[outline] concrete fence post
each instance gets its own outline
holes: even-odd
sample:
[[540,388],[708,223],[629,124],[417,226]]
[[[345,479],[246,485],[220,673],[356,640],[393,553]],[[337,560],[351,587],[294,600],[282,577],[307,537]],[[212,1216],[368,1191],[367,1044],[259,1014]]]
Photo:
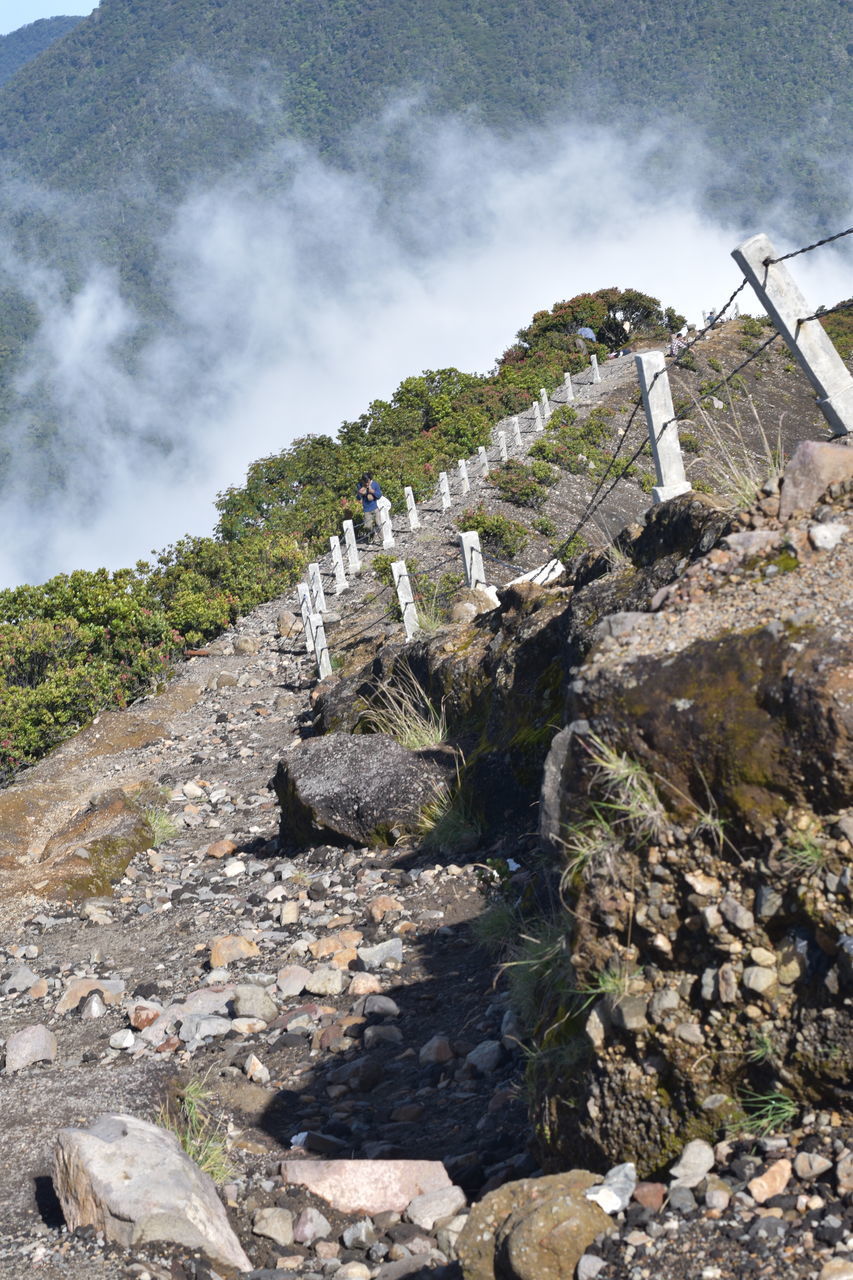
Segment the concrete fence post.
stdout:
[[833,436],[849,435],[853,430],[853,379],[818,318],[799,323],[813,312],[784,263],[771,261],[778,255],[768,236],[759,233],[743,243],[731,254],[817,393],[819,407],[826,418]]
[[487,452],[484,446],[478,446],[478,455],[481,466],[481,476],[485,477],[489,475],[489,462]]
[[314,648],[320,679],[324,678],[332,673],[332,667],[321,614],[313,614],[312,619],[312,624],[314,640]]
[[395,544],[392,523],[389,510],[382,507],[377,507],[377,516],[379,520],[382,537],[382,548],[387,549],[393,547]]
[[592,376],[591,380],[593,384],[601,383],[601,376],[596,355],[592,354],[590,357],[590,365],[592,372]]
[[466,459],[460,459],[457,463],[458,474],[462,494],[465,495],[470,492],[470,483]]
[[539,393],[541,410],[544,422],[547,423],[552,413],[549,396],[545,388],[541,388]]
[[358,551],[354,528],[354,524],[352,520],[345,520],[343,523],[343,529],[348,561],[351,575],[359,574],[361,570],[361,563]]
[[420,528],[420,521],[414,496],[413,489],[409,486],[405,486],[404,491],[410,528],[411,532]]
[[542,417],[541,409],[538,401],[532,405],[534,431],[539,432],[544,431],[544,423]]
[[466,585],[470,588],[486,585],[486,581],[479,535],[476,531],[460,532],[460,542],[462,551]]
[[335,580],[335,591],[336,595],[340,594],[348,588],[348,582],[346,576],[339,536],[332,535],[329,539],[333,564]]
[[691,490],[692,486],[686,478],[678,434],[677,424],[663,351],[652,351],[635,356],[658,484],[652,491],[653,503],[660,503]]
[[310,594],[307,584],[300,582],[297,589],[304,631],[307,654],[314,654],[314,635],[312,623],[312,614]]
[[575,397],[571,374],[570,372],[564,373],[563,383],[566,393],[566,404],[573,402]]
[[417,612],[408,570],[405,561],[395,561],[391,566],[399,603],[401,610],[403,623],[407,640],[411,640],[413,636],[419,629],[417,617]]
[[497,441],[499,450],[499,454],[502,462],[506,462],[508,459],[507,440],[506,432],[500,430],[497,434]]
[[515,445],[520,451],[523,447],[521,432],[518,415],[514,415],[511,419],[511,428]]
[[320,566],[318,562],[310,562],[308,566],[308,579],[312,600],[313,612],[322,613],[328,611],[322,581]]
[[443,471],[439,473],[439,489],[440,493],[442,510],[448,510],[452,504],[448,475]]

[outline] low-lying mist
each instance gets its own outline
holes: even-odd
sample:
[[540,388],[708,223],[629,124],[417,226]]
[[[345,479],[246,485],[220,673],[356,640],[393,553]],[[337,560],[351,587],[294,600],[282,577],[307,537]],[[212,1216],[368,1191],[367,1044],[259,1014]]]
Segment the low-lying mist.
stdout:
[[[334,434],[343,419],[355,417],[410,374],[450,365],[485,372],[534,312],[578,293],[614,285],[642,289],[695,320],[721,305],[739,280],[729,251],[755,230],[775,234],[773,211],[762,226],[718,226],[700,212],[708,159],[697,144],[675,155],[651,134],[628,140],[579,124],[503,139],[466,120],[420,119],[417,104],[397,105],[371,134],[363,167],[335,169],[301,146],[282,146],[186,197],[178,207],[156,211],[163,232],[153,249],[153,286],[162,303],[154,325],[84,233],[88,209],[31,188],[18,202],[75,228],[75,254],[47,262],[0,239],[0,265],[38,312],[38,329],[12,391],[12,410],[0,436],[13,451],[2,494],[0,585],[7,586],[81,568],[128,565],[187,532],[210,532],[216,492],[242,480],[247,464],[310,432]],[[816,305],[844,296],[837,274],[839,255],[831,249],[798,261],[797,278]],[[390,187],[373,179],[387,138],[409,176]]]

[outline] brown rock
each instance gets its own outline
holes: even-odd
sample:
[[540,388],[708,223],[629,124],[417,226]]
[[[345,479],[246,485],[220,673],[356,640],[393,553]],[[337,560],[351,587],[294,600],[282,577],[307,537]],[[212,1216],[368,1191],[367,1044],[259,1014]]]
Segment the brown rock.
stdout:
[[510,1182],[490,1192],[474,1205],[457,1242],[457,1251],[465,1280],[495,1280],[496,1276],[518,1276],[528,1280],[570,1280],[580,1257],[594,1236],[608,1229],[611,1220],[599,1207],[583,1198],[584,1190],[602,1180],[599,1176],[583,1170],[574,1170],[567,1173]]
[[73,979],[69,981],[63,994],[57,1003],[55,1013],[63,1014],[78,1007],[80,1003],[94,991],[99,992],[106,1005],[118,1004],[125,990],[125,982],[120,979],[102,979],[93,977]]
[[253,957],[259,955],[260,951],[256,943],[240,935],[226,935],[214,939],[210,945],[210,960],[211,968],[217,968],[224,967],[236,960]]
[[220,859],[230,856],[238,849],[238,845],[233,841],[229,839],[222,839],[216,841],[209,845],[205,852],[205,856],[216,859]]
[[438,1161],[414,1160],[315,1160],[293,1159],[282,1162],[281,1171],[284,1184],[302,1186],[342,1213],[365,1213],[371,1215],[390,1210],[402,1213],[416,1196],[452,1185],[443,1164]]
[[798,447],[786,468],[783,479],[779,514],[781,519],[786,519],[796,511],[811,511],[817,501],[831,485],[853,477],[853,450],[844,443],[805,441]]
[[372,900],[368,906],[368,912],[372,921],[379,924],[388,912],[398,911],[402,910],[402,904],[396,899],[387,895],[382,895]]
[[642,1206],[655,1212],[660,1210],[666,1196],[666,1186],[658,1182],[638,1182],[633,1193],[633,1199]]
[[763,1204],[769,1199],[781,1193],[787,1185],[790,1179],[793,1167],[788,1159],[780,1159],[772,1164],[765,1172],[751,1180],[748,1184],[749,1192],[758,1204]]

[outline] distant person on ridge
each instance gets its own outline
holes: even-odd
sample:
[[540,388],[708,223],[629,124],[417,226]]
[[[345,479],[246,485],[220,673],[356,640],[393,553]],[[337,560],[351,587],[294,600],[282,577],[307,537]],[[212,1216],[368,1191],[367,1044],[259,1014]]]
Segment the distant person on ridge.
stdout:
[[382,495],[381,487],[373,478],[371,473],[364,473],[358,482],[357,495],[362,505],[364,524],[364,529],[370,537],[381,531],[380,517],[378,502]]

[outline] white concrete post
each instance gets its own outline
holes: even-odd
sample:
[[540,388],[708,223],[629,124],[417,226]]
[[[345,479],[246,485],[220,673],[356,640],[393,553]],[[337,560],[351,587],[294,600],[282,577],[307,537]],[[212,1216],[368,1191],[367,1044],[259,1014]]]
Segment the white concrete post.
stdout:
[[686,478],[678,434],[677,424],[663,351],[652,351],[635,356],[658,484],[652,491],[653,502],[660,503],[689,491],[693,488]]
[[511,428],[515,445],[519,449],[523,448],[521,432],[518,415],[514,415],[511,419]]
[[601,375],[599,370],[597,356],[593,353],[590,357],[590,365],[592,372],[591,382],[595,384],[601,382]]
[[318,562],[311,562],[308,566],[308,578],[312,599],[313,611],[320,613],[327,611],[327,606],[322,581],[320,567]]
[[479,534],[475,531],[461,532],[460,537],[466,583],[469,588],[487,585],[484,570]]
[[377,511],[377,516],[380,522],[383,549],[387,549],[395,545],[391,518],[389,510],[378,506]]
[[413,491],[412,486],[405,486],[404,491],[410,528],[413,531],[420,528],[420,522]]
[[439,488],[441,500],[442,510],[448,510],[452,504],[448,477],[447,473],[443,471],[439,473]]
[[497,439],[500,457],[502,462],[506,462],[508,460],[507,439],[505,431],[499,431],[497,434]]
[[544,431],[544,423],[542,417],[541,409],[538,401],[532,405],[534,431],[539,432]]
[[361,563],[358,551],[353,520],[346,520],[342,522],[348,561],[350,570],[353,575],[360,573],[361,569]]
[[489,462],[486,450],[484,446],[478,446],[478,455],[480,460],[482,477],[485,477],[489,475]]
[[310,654],[314,653],[314,635],[312,623],[312,614],[310,592],[307,584],[299,582],[298,587],[298,594],[306,644],[306,651]]
[[777,255],[772,242],[762,233],[746,241],[733,251],[732,255],[817,393],[819,407],[828,421],[833,437],[853,433],[853,379],[818,319],[808,320],[804,325],[798,322],[814,312],[783,263],[771,262]]
[[459,459],[457,465],[462,495],[470,493],[470,482],[468,473],[467,460]]
[[416,607],[409,575],[405,561],[395,561],[391,566],[398,598],[401,610],[403,623],[407,640],[411,640],[414,634],[419,630]]
[[325,634],[324,625],[320,614],[315,614],[311,617],[314,639],[314,650],[320,678],[324,678],[332,673],[332,667]]
[[547,423],[552,413],[549,396],[545,388],[541,388],[539,393],[541,410],[544,422]]
[[335,580],[335,594],[338,595],[347,589],[349,584],[347,580],[344,565],[339,536],[333,535],[329,537]]
[[566,403],[570,403],[574,401],[575,397],[571,374],[570,372],[565,372],[563,382],[566,392]]

